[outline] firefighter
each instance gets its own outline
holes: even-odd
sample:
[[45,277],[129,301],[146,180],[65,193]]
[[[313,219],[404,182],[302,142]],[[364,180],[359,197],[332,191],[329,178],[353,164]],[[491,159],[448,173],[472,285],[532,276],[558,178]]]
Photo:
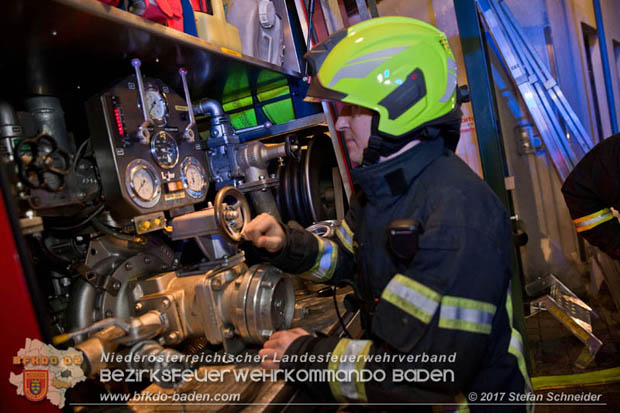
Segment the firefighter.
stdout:
[[591,244],[597,247],[616,261],[620,259],[620,224],[613,214],[610,208],[620,209],[620,134],[616,134],[604,140],[598,144],[580,161],[567,178],[562,187],[564,197],[577,231],[583,237]]
[[[346,379],[303,384],[317,399],[365,403],[466,403],[465,394],[474,402],[484,392],[514,392],[522,396],[532,391],[524,362],[522,336],[512,327],[511,278],[511,237],[507,212],[486,184],[454,154],[461,116],[457,99],[457,66],[444,34],[431,25],[410,18],[387,17],[368,20],[331,35],[306,55],[314,74],[307,96],[339,102],[342,106],[336,126],[344,136],[352,164],[351,178],[359,187],[333,239],[325,239],[296,227],[283,225],[267,214],[259,215],[245,227],[244,236],[263,251],[263,255],[282,270],[317,282],[334,284],[351,279],[359,299],[365,336],[361,339],[317,337],[300,328],[275,332],[260,351],[266,368],[307,369],[348,373]],[[437,380],[415,379],[410,372],[443,372]],[[284,361],[282,357],[307,353],[316,356],[304,362]],[[367,383],[353,372],[383,372]],[[379,355],[398,356],[383,360]],[[506,406],[524,411],[524,406]],[[410,374],[406,380],[402,375],[407,370]]]

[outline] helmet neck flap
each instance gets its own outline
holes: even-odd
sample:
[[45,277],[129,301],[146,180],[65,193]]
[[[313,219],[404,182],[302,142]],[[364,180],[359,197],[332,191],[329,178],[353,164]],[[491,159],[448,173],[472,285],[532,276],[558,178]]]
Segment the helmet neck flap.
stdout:
[[379,115],[377,113],[373,114],[371,128],[371,135],[369,139],[367,148],[364,150],[362,162],[362,166],[372,165],[378,161],[380,157],[387,157],[397,152],[412,141],[418,139],[422,141],[429,140],[433,140],[439,137],[443,137],[445,142],[446,147],[454,152],[456,149],[460,136],[460,129],[462,113],[460,109],[460,105],[457,105],[454,110],[440,117],[418,127],[406,134],[398,137],[393,136],[378,130]]

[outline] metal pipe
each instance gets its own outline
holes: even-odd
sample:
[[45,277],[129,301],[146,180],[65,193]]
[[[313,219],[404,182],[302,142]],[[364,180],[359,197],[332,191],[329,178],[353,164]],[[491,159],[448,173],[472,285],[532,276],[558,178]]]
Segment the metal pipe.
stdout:
[[616,114],[616,110],[613,92],[613,87],[606,41],[600,0],[593,0],[593,3],[597,26],[602,63],[603,67],[608,104],[608,107],[612,132],[614,134],[618,133],[618,126]]
[[[271,190],[258,190],[256,191],[252,191],[247,194],[257,214],[264,213],[262,212],[268,213],[280,221],[281,217]],[[258,181],[268,176],[268,171],[255,166],[249,166],[244,171],[247,182]]]
[[8,161],[13,160],[13,151],[12,138],[18,138],[22,136],[22,127],[18,122],[17,115],[13,107],[8,103],[4,101],[0,101],[0,155],[3,160]]
[[39,130],[44,133],[53,137],[60,149],[68,153],[75,153],[75,142],[68,136],[63,110],[58,98],[51,96],[35,96],[25,100],[26,109],[33,114]]
[[368,0],[368,7],[370,14],[372,18],[376,18],[379,17],[379,13],[377,7],[376,0]]
[[249,197],[254,208],[257,214],[263,213],[267,213],[275,217],[276,219],[281,220],[281,217],[277,205],[271,192],[254,191],[248,193],[248,197]]
[[213,117],[220,117],[226,115],[221,105],[218,101],[211,99],[203,99],[194,105],[193,109],[195,115],[210,115]]
[[[310,0],[308,12],[308,34],[306,48],[306,52],[311,50],[312,41],[313,19],[315,4],[315,0]],[[304,77],[307,77],[308,73],[308,62],[306,59],[304,70]],[[317,41],[319,40],[317,34]]]
[[371,16],[365,0],[356,0],[356,4],[361,21],[362,20],[367,20],[371,18]]
[[[19,126],[16,113],[13,107],[9,103],[4,101],[0,101],[0,127],[11,126],[10,130],[6,131],[2,130],[1,137],[9,136],[13,136],[14,130],[14,125]],[[19,127],[20,133],[21,135],[21,127]]]

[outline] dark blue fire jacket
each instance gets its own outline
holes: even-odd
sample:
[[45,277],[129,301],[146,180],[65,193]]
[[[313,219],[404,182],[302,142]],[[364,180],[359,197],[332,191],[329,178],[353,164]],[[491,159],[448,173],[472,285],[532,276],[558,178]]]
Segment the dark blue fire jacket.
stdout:
[[[513,326],[510,289],[511,269],[511,235],[506,211],[487,185],[451,151],[446,149],[441,139],[426,141],[387,161],[352,170],[352,178],[361,188],[352,199],[351,207],[333,239],[324,239],[301,229],[285,226],[287,241],[282,251],[269,259],[282,270],[318,282],[334,284],[350,278],[365,301],[368,321],[364,339],[304,336],[294,341],[285,355],[309,353],[316,355],[314,361],[281,363],[281,367],[289,369],[327,369],[341,374],[325,382],[304,383],[307,389],[318,398],[365,403],[453,403],[465,409],[469,397],[469,410],[493,410],[499,407],[474,405],[470,403],[500,402],[508,403],[527,399],[532,389],[524,361],[522,337]],[[387,228],[393,220],[413,217],[422,224],[423,232],[419,238],[419,248],[414,258],[406,263],[394,258],[388,245]],[[383,372],[367,382],[352,372],[373,372],[379,370]],[[503,405],[502,410],[526,411],[532,405]]]
[[599,248],[614,259],[620,260],[620,224],[613,214],[610,208],[620,209],[620,134],[616,134],[600,142],[580,160],[567,178],[562,187],[562,192],[578,233],[584,237],[589,243]]

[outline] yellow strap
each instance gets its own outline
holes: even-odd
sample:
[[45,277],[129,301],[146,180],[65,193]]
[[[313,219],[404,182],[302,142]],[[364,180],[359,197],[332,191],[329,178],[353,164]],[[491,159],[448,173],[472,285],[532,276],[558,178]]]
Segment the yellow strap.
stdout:
[[601,385],[611,383],[620,382],[620,367],[617,367],[608,369],[584,373],[568,375],[532,377],[532,381],[533,387],[535,391],[566,388],[578,386],[590,386]]
[[605,208],[592,214],[573,220],[576,228],[577,232],[581,232],[589,230],[614,218],[613,212],[609,208]]
[[421,321],[427,325],[429,323],[436,311],[442,296],[430,288],[412,279],[401,274],[396,274],[388,284],[381,294],[381,298]]
[[[340,358],[343,354],[350,340],[345,338],[339,341],[333,351],[328,366],[329,370],[337,371],[339,367],[340,362]],[[329,386],[335,399],[340,402],[346,402],[346,400],[343,396],[340,389],[339,383],[336,381],[330,381]]]
[[[369,340],[358,355],[355,365],[355,370],[360,372],[364,369],[366,361],[366,357],[369,353],[372,345],[372,342]],[[359,401],[364,402],[368,402],[368,400],[364,381],[356,381],[355,384],[356,390],[359,397]]]
[[[343,220],[339,228],[336,229],[335,233],[337,237],[341,242],[346,249],[352,254],[354,254],[353,235],[352,231],[348,227],[345,220]],[[350,237],[349,241],[341,231],[341,229]]]
[[[341,361],[343,356],[355,357],[355,361],[352,366],[349,362],[345,368],[350,371],[351,367],[359,373],[363,370],[366,362],[366,357],[369,353],[372,345],[372,340],[353,340],[344,338],[340,340],[337,344],[332,353],[332,357],[328,364],[328,369],[337,372],[342,366]],[[355,389],[355,396],[351,390],[343,393],[343,383],[336,381],[329,381],[330,389],[335,399],[340,402],[346,402],[347,397],[363,402],[368,402],[364,381],[354,379],[353,383],[348,383],[349,386],[353,385]],[[348,347],[353,344],[355,345],[347,352]],[[358,345],[363,344],[361,348]],[[348,396],[344,396],[348,393]]]
[[396,274],[392,279],[416,291],[434,301],[439,302],[441,299],[441,295],[432,289],[402,274]]
[[467,398],[461,393],[460,393],[455,397],[455,401],[458,403],[458,407],[457,412],[462,413],[469,413],[470,411]]
[[[526,385],[526,390],[533,389],[532,384],[527,371],[524,354],[522,354],[521,350],[509,344],[508,352],[516,357],[519,369],[522,375]],[[506,299],[506,309],[508,316],[511,329],[511,342],[513,337],[514,337],[522,343],[524,343],[520,333],[513,327],[513,308],[511,292],[511,287],[508,288]],[[527,401],[527,410],[530,411],[532,410],[531,402]]]
[[607,213],[610,212],[610,208],[606,208],[588,215],[577,219],[573,220],[574,224],[578,224],[591,219]]
[[496,311],[496,306],[493,304],[481,301],[465,298],[450,296],[443,296],[441,300],[441,304],[444,305],[459,307],[471,309],[485,312],[494,315]]

